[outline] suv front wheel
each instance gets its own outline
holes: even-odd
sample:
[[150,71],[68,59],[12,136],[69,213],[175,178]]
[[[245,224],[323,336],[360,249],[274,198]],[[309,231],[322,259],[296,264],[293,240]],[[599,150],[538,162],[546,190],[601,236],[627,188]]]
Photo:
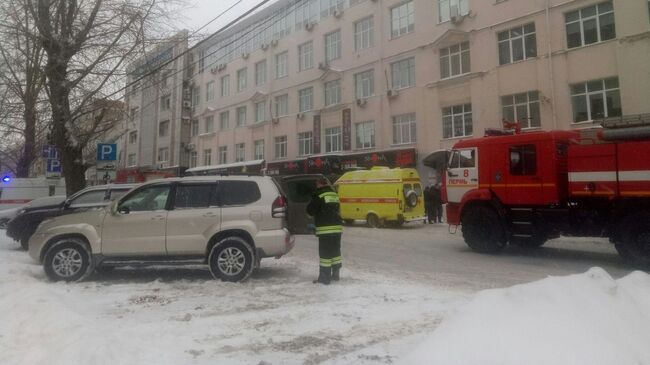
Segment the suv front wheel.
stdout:
[[90,254],[84,241],[78,238],[63,238],[54,243],[46,252],[43,260],[44,270],[48,278],[53,281],[64,281],[69,282],[82,280],[91,272],[90,267]]
[[235,282],[244,280],[251,274],[254,264],[254,255],[251,245],[245,240],[239,237],[227,237],[214,245],[210,251],[208,258],[208,262],[210,271],[214,278],[224,281]]

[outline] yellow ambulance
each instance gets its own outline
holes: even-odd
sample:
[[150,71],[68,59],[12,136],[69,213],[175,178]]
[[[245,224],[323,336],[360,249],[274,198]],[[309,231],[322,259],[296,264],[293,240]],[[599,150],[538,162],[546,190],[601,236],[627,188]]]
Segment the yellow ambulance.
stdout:
[[425,220],[425,215],[423,195],[423,191],[417,170],[410,168],[401,168],[373,167],[373,169],[348,172],[341,176],[335,184],[340,200],[341,216],[344,221],[349,224],[354,220],[366,220],[369,227],[379,227],[386,224],[401,225],[405,222]]

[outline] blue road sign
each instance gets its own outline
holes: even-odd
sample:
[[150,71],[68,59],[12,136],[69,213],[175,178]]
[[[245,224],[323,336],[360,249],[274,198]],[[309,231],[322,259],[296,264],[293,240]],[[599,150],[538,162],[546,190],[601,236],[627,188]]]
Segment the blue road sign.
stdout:
[[60,160],[56,159],[48,159],[47,162],[47,172],[50,173],[60,173],[61,171],[61,165]]
[[42,157],[46,159],[58,159],[58,153],[57,148],[53,145],[44,145],[43,148],[42,153]]
[[101,144],[101,143],[97,145],[97,161],[115,161],[117,156],[117,144]]

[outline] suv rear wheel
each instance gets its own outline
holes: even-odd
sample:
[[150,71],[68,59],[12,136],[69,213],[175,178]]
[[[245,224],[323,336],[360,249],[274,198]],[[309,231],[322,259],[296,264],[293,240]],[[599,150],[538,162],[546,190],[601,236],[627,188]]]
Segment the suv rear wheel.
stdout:
[[90,274],[91,260],[89,251],[85,242],[78,238],[63,238],[54,243],[46,252],[43,260],[44,270],[49,279],[53,281],[64,281],[69,282],[82,280]]
[[254,255],[251,245],[245,240],[239,237],[227,237],[214,245],[210,251],[208,258],[208,262],[211,273],[215,279],[219,279],[223,281],[234,282],[243,281],[252,273],[254,265]]

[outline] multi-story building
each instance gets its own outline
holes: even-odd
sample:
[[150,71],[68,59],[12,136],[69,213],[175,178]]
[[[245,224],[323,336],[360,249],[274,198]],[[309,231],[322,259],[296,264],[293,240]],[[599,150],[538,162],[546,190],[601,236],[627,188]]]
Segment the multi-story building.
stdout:
[[465,0],[280,0],[196,47],[188,76],[192,86],[192,107],[188,167],[237,163],[265,159],[270,172],[299,171],[308,165],[328,165],[331,155],[342,165],[385,163],[396,165],[416,164],[423,177],[434,177],[434,172],[421,165],[422,159],[435,150],[451,147],[458,139],[482,135],[485,128],[500,127],[503,119],[519,121],[524,130],[583,128],[602,118],[650,112],[650,2],[646,0],[556,0],[534,1],[501,0],[493,1]]
[[186,54],[188,46],[188,32],[183,31],[159,45],[144,58],[135,62],[127,67],[127,81],[129,86],[125,93],[125,130],[119,147],[120,167],[117,177],[119,181],[143,181],[153,177],[178,175],[187,167],[189,154],[188,146],[190,138],[190,99],[188,83],[188,58]]

